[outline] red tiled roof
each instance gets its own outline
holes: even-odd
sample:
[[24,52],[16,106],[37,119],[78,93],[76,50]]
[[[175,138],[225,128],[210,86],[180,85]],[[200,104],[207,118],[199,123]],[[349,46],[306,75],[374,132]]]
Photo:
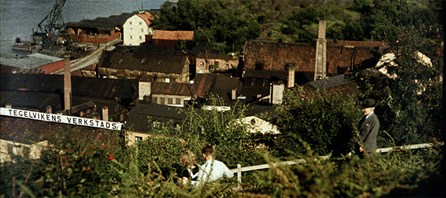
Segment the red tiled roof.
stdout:
[[194,31],[177,31],[159,30],[155,30],[152,38],[154,40],[193,40],[194,35]]
[[138,16],[144,20],[149,27],[152,23],[152,21],[154,17],[152,14],[146,11],[147,12],[139,13],[136,15]]

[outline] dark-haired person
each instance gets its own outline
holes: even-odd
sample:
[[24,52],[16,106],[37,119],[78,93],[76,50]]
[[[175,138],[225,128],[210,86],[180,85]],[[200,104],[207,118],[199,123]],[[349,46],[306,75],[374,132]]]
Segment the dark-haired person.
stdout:
[[233,172],[222,162],[218,160],[215,160],[214,152],[214,148],[213,147],[208,145],[209,146],[205,146],[202,150],[203,157],[204,157],[206,161],[203,165],[202,164],[198,173],[196,185],[199,185],[207,182],[211,182],[219,179],[224,177],[229,178],[233,177]]
[[378,118],[374,112],[376,104],[376,101],[373,99],[365,99],[362,103],[362,111],[363,115],[358,125],[359,135],[360,140],[359,145],[356,146],[356,151],[360,157],[368,156],[372,154],[376,151],[377,147],[377,135],[380,127],[380,123]]

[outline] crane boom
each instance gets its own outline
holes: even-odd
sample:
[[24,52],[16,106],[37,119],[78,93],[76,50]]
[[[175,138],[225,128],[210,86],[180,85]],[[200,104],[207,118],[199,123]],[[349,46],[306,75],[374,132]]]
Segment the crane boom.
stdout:
[[65,25],[63,17],[63,9],[64,5],[66,2],[66,0],[55,0],[55,2],[52,9],[49,13],[49,14],[44,17],[42,21],[38,24],[39,29],[40,27],[41,32],[46,33],[52,35],[57,31],[61,30]]

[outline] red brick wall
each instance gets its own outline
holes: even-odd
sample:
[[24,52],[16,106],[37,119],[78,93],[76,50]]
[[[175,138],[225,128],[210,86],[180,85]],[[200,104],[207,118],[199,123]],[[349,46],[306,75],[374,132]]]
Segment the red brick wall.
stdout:
[[[288,63],[295,63],[297,67],[295,72],[314,72],[315,64],[315,54],[316,46],[308,44],[285,43],[261,42],[252,41],[245,44],[244,53],[244,70],[255,69],[257,64],[262,65],[264,70],[277,70],[279,71],[286,70],[285,65]],[[367,47],[361,46],[353,48],[349,48],[339,45],[327,46],[327,75],[333,75],[337,74],[337,69],[344,69],[350,66],[357,66],[367,60],[374,58],[373,54],[371,53],[372,47]]]
[[64,68],[64,60],[60,60],[60,61],[55,62],[40,66],[38,68],[43,70],[45,74],[50,74],[50,73],[61,69]]
[[104,34],[92,36],[88,35],[72,35],[72,38],[74,42],[87,43],[106,43],[112,41],[121,36],[121,34],[120,32],[116,32],[111,35],[104,35]]

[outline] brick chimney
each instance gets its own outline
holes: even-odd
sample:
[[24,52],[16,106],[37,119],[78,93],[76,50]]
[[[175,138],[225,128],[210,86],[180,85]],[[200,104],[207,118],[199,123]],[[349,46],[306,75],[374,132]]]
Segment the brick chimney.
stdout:
[[52,108],[49,104],[46,108],[46,113],[47,113],[51,114],[52,112]]
[[65,55],[64,58],[64,110],[68,112],[70,112],[71,108],[72,98],[71,99],[72,95],[71,74],[70,57],[69,55]]
[[107,121],[109,120],[109,111],[108,106],[103,106],[102,109],[102,120]]
[[315,67],[314,80],[322,79],[326,77],[326,21],[324,20],[319,20],[318,36],[316,48]]
[[287,88],[291,88],[294,87],[295,81],[295,74],[296,68],[295,64],[291,63],[287,63],[286,66],[286,68],[288,71]]

